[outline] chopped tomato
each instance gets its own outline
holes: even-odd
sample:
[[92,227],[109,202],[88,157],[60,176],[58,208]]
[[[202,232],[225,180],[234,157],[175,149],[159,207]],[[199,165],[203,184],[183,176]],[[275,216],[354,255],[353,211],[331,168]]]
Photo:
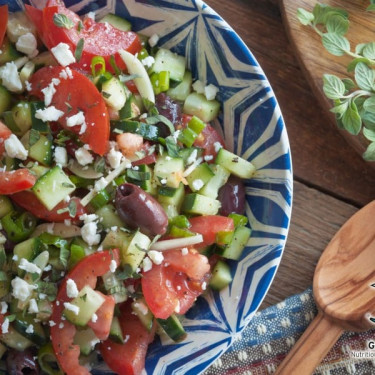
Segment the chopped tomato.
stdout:
[[115,249],[110,251],[97,252],[82,259],[68,274],[60,285],[52,313],[51,318],[54,324],[51,328],[51,338],[54,351],[57,359],[63,371],[70,375],[89,375],[90,373],[87,368],[80,365],[79,360],[80,349],[78,345],[74,345],[73,341],[76,330],[75,325],[66,320],[62,321],[62,316],[64,308],[64,303],[71,300],[67,295],[67,280],[70,279],[74,280],[79,291],[88,284],[91,288],[95,288],[97,282],[97,278],[103,275],[109,271],[110,264],[113,258],[119,265],[119,251]]
[[78,220],[80,216],[86,213],[86,208],[80,204],[80,199],[75,197],[71,198],[71,201],[75,202],[77,208],[75,217],[73,219],[70,215],[69,212],[65,211],[61,213],[57,213],[61,210],[68,207],[69,202],[62,202],[57,205],[53,210],[49,211],[38,199],[31,191],[23,191],[11,195],[10,197],[13,201],[24,209],[30,212],[35,216],[43,220],[51,222],[62,222],[65,220]]
[[130,91],[134,94],[139,94],[139,92],[137,86],[135,84],[134,80],[129,80],[131,81],[126,81],[125,84]]
[[[102,156],[107,151],[110,131],[110,126],[108,112],[104,101],[101,95],[93,83],[84,75],[74,70],[71,71],[72,77],[65,79],[60,76],[61,72],[65,76],[63,67],[55,66],[43,68],[34,73],[30,80],[32,87],[30,94],[38,97],[43,100],[44,96],[42,90],[50,84],[53,78],[61,80],[59,84],[55,86],[56,91],[52,99],[51,106],[54,106],[65,114],[57,120],[63,128],[70,130],[79,136],[81,141],[89,145],[92,151]],[[84,115],[86,126],[78,125],[71,127],[67,126],[67,119],[71,116],[76,114],[81,111]]]
[[136,152],[141,150],[143,145],[143,137],[137,134],[129,133],[123,133],[118,135],[117,134],[116,140],[118,144],[118,146],[121,151],[126,157],[130,158],[134,156]]
[[[125,69],[126,67],[118,52],[120,50],[126,50],[133,54],[139,52],[142,48],[140,40],[137,34],[131,31],[122,31],[106,23],[97,23],[89,17],[81,21],[78,15],[64,6],[63,2],[55,1],[49,1],[43,11],[43,26],[46,46],[50,49],[56,46],[60,43],[64,43],[68,44],[72,52],[75,53],[78,42],[82,39],[84,40],[82,55],[80,61],[73,65],[87,71],[91,71],[91,62],[93,57],[97,56],[101,56],[106,60],[107,70],[111,70],[110,59],[112,54],[119,69]],[[62,14],[68,17],[72,22],[73,26],[69,28],[59,27],[54,23],[54,16],[57,14]]]
[[149,343],[153,341],[154,335],[154,331],[148,332],[137,316],[132,313],[131,304],[127,302],[121,306],[120,323],[123,335],[126,339],[124,344],[120,344],[116,343],[111,340],[107,340],[100,345],[99,349],[104,360],[111,369],[117,373],[123,375],[140,375],[144,369],[147,350]]
[[147,142],[144,142],[141,148],[141,152],[142,151],[147,155],[141,159],[133,161],[131,166],[135,166],[144,164],[149,165],[147,164],[152,164],[156,162],[156,153],[155,151],[150,154],[150,147],[151,147],[150,143],[146,141]]
[[12,133],[10,129],[4,124],[0,121],[0,157],[2,156],[5,150],[5,146],[4,143],[7,138],[9,138]]
[[189,219],[191,226],[189,230],[196,233],[202,234],[203,238],[203,242],[196,245],[197,249],[203,247],[213,244],[216,240],[216,233],[223,231],[234,231],[234,224],[233,219],[224,216],[216,215],[209,215],[207,216],[200,216],[194,217]]
[[3,41],[6,31],[8,20],[8,5],[2,5],[4,6],[0,6],[0,45],[2,45]]
[[198,296],[205,290],[205,283],[208,279],[210,268],[207,257],[198,253],[193,249],[189,249],[187,254],[183,255],[181,250],[169,250],[163,252],[164,258],[163,262],[159,265],[153,264],[151,270],[142,273],[142,277],[141,281],[143,293],[148,306],[156,318],[166,319],[175,312],[183,314],[189,310]]
[[28,170],[23,168],[24,169],[20,169],[13,171],[4,171],[0,172],[0,194],[7,195],[23,191],[30,188],[34,185],[36,181],[36,177]]
[[97,318],[95,322],[89,320],[88,326],[92,328],[96,336],[101,340],[105,340],[108,338],[113,317],[114,314],[115,302],[114,298],[112,296],[108,296],[98,292],[106,300],[96,312]]
[[39,36],[42,40],[44,44],[44,39],[43,18],[43,11],[30,5],[26,4],[25,5],[25,10],[28,17],[32,22],[36,28]]

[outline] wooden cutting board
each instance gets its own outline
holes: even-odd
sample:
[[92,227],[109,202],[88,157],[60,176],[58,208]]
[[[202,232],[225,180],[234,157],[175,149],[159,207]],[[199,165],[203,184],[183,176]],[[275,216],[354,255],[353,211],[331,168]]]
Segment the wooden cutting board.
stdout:
[[[346,56],[338,57],[332,55],[326,51],[322,44],[320,36],[310,27],[302,25],[299,21],[296,14],[299,7],[300,7],[312,12],[314,5],[319,1],[315,0],[280,0],[280,5],[282,12],[285,27],[302,69],[305,73],[313,91],[317,97],[324,109],[328,111],[332,106],[331,101],[326,98],[322,89],[323,84],[322,77],[324,73],[334,74],[342,78],[347,77],[346,67],[351,58]],[[375,13],[364,11],[371,2],[367,0],[321,0],[320,2],[331,6],[345,8],[349,13],[350,26],[348,34],[346,36],[351,44],[351,50],[354,51],[355,46],[360,43],[375,41]],[[337,128],[352,146],[362,155],[367,146],[368,142],[363,136],[353,136],[346,132]],[[331,114],[332,123],[337,127],[333,114]],[[370,164],[375,166],[375,162]]]

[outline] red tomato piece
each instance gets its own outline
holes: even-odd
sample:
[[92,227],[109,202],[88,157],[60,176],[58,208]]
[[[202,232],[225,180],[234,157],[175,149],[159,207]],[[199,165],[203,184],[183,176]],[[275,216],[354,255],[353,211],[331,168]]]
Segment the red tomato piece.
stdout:
[[33,23],[37,30],[39,36],[42,40],[44,44],[44,38],[43,17],[43,11],[30,5],[26,4],[25,5],[25,10],[28,17]]
[[23,168],[24,169],[20,169],[13,171],[9,171],[0,172],[0,194],[7,195],[23,191],[30,188],[34,185],[36,181],[36,177],[28,170]]
[[2,45],[3,41],[6,31],[8,19],[8,5],[2,5],[4,6],[0,6],[0,45]]
[[7,138],[9,138],[12,133],[10,129],[4,124],[0,121],[0,157],[1,157],[5,150],[5,146],[4,143]]
[[205,288],[204,284],[208,279],[210,268],[207,257],[198,253],[193,249],[189,249],[189,252],[184,256],[180,250],[169,250],[163,252],[164,260],[160,265],[153,264],[151,270],[142,273],[142,277],[141,281],[143,293],[148,306],[156,318],[166,319],[171,315],[176,312],[183,314],[190,309],[197,297],[203,292]]
[[[74,65],[86,71],[91,71],[91,62],[93,57],[98,56],[102,56],[106,62],[107,70],[112,70],[110,63],[110,58],[113,54],[117,65],[121,69],[125,69],[126,67],[118,52],[120,50],[126,50],[133,54],[139,52],[142,48],[140,40],[136,33],[129,31],[122,31],[108,24],[98,23],[90,18],[86,18],[82,23],[78,15],[66,8],[61,2],[51,0],[43,10],[43,27],[45,31],[45,41],[48,48],[50,49],[61,43],[67,43],[74,54],[80,38],[84,40],[83,51],[80,61]],[[68,29],[58,27],[54,22],[54,14],[65,14],[72,21],[73,27]]]
[[129,303],[125,303],[121,307],[120,323],[123,334],[127,339],[124,344],[120,344],[116,343],[111,340],[107,340],[100,345],[99,349],[106,363],[112,370],[121,375],[140,375],[145,365],[145,359],[149,343],[153,341],[154,335],[154,331],[148,332],[137,316],[133,314]]
[[[30,94],[44,100],[44,95],[41,90],[48,86],[54,78],[60,79],[60,83],[55,87],[56,91],[52,99],[51,106],[55,106],[59,110],[65,113],[58,121],[61,126],[77,134],[81,141],[89,145],[92,151],[102,156],[107,151],[110,131],[110,125],[108,113],[105,103],[101,95],[93,83],[84,75],[74,70],[71,71],[72,78],[65,79],[60,77],[60,73],[64,71],[64,68],[59,66],[43,68],[34,73],[30,80],[32,87]],[[81,134],[81,125],[70,127],[67,126],[67,118],[78,113],[79,111],[83,112],[86,124],[86,130]]]
[[136,152],[141,150],[143,145],[143,137],[137,134],[131,133],[123,133],[118,135],[117,134],[116,139],[118,146],[121,151],[126,157],[130,157],[134,156]]
[[76,203],[77,211],[76,215],[73,219],[69,214],[69,212],[58,213],[59,210],[66,208],[70,204],[67,202],[62,202],[57,205],[53,210],[49,211],[38,199],[31,191],[23,191],[11,195],[10,198],[17,204],[26,210],[30,212],[35,216],[43,220],[51,222],[62,222],[65,220],[78,220],[80,216],[87,212],[85,207],[81,205],[80,200],[81,199],[74,197],[70,199]]
[[108,338],[113,317],[114,314],[115,302],[114,298],[112,296],[108,296],[98,292],[106,300],[96,312],[97,318],[96,322],[89,321],[88,326],[92,328],[96,336],[101,340],[105,340]]
[[216,234],[221,231],[234,231],[234,224],[233,219],[224,216],[216,215],[209,215],[207,216],[200,216],[194,217],[189,219],[191,226],[189,230],[196,233],[202,234],[203,238],[203,242],[195,246],[198,248],[204,247],[213,244],[216,240]]
[[[51,319],[55,324],[51,328],[51,338],[56,357],[63,371],[70,375],[90,375],[88,369],[80,365],[78,359],[80,352],[79,346],[72,343],[76,332],[76,328],[73,324],[66,320],[62,321],[62,315],[64,308],[64,303],[71,300],[67,295],[67,280],[70,279],[74,280],[79,291],[88,284],[91,288],[95,288],[97,282],[97,278],[109,271],[110,264],[113,258],[119,265],[119,251],[116,249],[108,251],[97,252],[82,259],[69,273],[62,282],[59,288],[56,300],[60,303],[54,303]],[[61,323],[64,323],[61,329]]]

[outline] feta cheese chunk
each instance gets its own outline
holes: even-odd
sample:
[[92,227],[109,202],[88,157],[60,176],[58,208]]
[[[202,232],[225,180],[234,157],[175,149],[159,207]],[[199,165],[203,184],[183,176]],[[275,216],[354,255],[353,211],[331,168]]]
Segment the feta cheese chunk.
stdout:
[[17,276],[11,282],[12,290],[12,295],[17,299],[18,299],[23,302],[26,301],[36,287],[28,283],[24,280]]
[[157,44],[159,40],[159,36],[156,34],[154,34],[149,38],[148,43],[150,46],[151,47],[155,47]]
[[67,282],[67,295],[69,298],[73,298],[77,297],[79,292],[76,284],[74,280],[70,279],[68,279]]
[[120,164],[123,157],[123,154],[119,151],[117,151],[113,148],[112,147],[107,155],[107,160],[109,164],[113,169],[117,168]]
[[12,92],[21,92],[23,87],[22,88],[22,83],[20,79],[18,71],[17,66],[14,62],[9,62],[5,64],[0,71],[0,77],[2,81],[2,85]]
[[52,121],[56,121],[65,114],[61,111],[57,109],[53,106],[51,106],[44,109],[39,109],[36,111],[35,118],[40,119],[44,122]]
[[95,233],[97,232],[97,225],[95,222],[91,222],[86,224],[81,228],[81,235],[83,239],[87,244],[91,246],[94,245],[99,244],[101,238],[99,234]]
[[151,259],[154,264],[159,265],[161,264],[164,259],[164,258],[163,254],[159,251],[154,250],[150,250],[147,254],[150,259]]
[[111,260],[110,265],[109,267],[111,272],[113,273],[115,272],[117,268],[117,264],[115,260]]
[[42,272],[42,270],[35,264],[28,261],[27,259],[23,258],[22,258],[18,267],[19,268],[26,271],[26,272],[33,273],[37,273],[39,276]]
[[54,56],[60,65],[64,66],[64,67],[76,62],[76,60],[73,54],[70,49],[68,44],[64,43],[59,43],[58,45],[52,48],[51,47],[51,51]]
[[217,87],[211,84],[207,86],[206,86],[204,90],[205,95],[207,100],[214,100],[219,90]]
[[66,148],[60,146],[56,146],[54,152],[54,159],[56,163],[57,164],[58,164],[62,167],[63,167],[67,166],[68,162],[68,157]]
[[28,156],[28,152],[20,141],[15,134],[11,134],[9,138],[5,140],[4,144],[7,155],[11,158],[16,158],[22,160],[26,160]]
[[205,85],[202,81],[198,80],[194,82],[192,86],[195,92],[197,92],[199,94],[203,94],[205,91]]
[[91,153],[83,147],[81,147],[75,151],[75,156],[79,164],[83,166],[90,164],[94,161],[94,159]]
[[20,36],[18,39],[16,43],[16,49],[21,52],[29,56],[35,56],[35,53],[37,53],[37,41],[35,37],[32,33],[29,32]]
[[142,265],[143,271],[146,272],[147,272],[152,269],[152,263],[150,259],[151,258],[145,257],[143,260]]
[[77,306],[68,302],[64,302],[64,307],[68,310],[72,311],[75,315],[78,315],[79,313],[80,308]]
[[40,312],[39,311],[38,306],[36,301],[33,297],[33,299],[30,299],[29,303],[29,307],[28,312],[31,314]]

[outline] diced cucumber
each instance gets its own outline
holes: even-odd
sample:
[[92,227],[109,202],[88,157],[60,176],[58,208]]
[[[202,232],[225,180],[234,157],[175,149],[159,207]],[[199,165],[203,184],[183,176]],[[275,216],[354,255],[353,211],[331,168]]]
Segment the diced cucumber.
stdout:
[[28,61],[22,68],[19,74],[22,84],[25,85],[25,82],[29,80],[35,71],[35,65],[32,61]]
[[121,303],[127,300],[127,291],[125,287],[122,282],[121,283],[113,272],[110,271],[108,272],[102,276],[103,282],[105,289],[109,295],[113,295],[112,296],[115,300],[116,304]]
[[217,200],[202,195],[200,194],[194,193],[186,195],[182,207],[182,211],[186,213],[192,214],[205,215],[216,215],[222,204]]
[[[5,296],[9,294],[10,291],[11,279],[10,275],[3,271],[0,271],[0,298],[4,298]],[[3,252],[4,250],[1,244],[0,247],[0,248]]]
[[254,173],[255,173],[256,169],[254,165],[250,162],[246,160],[223,148],[221,148],[218,153],[216,158],[215,163],[225,168],[231,173],[241,178],[246,179],[251,178]]
[[225,168],[219,165],[213,164],[214,165],[210,165],[210,167],[214,173],[214,176],[206,183],[204,187],[199,190],[199,194],[215,199],[217,198],[219,190],[227,181],[230,175],[230,172]]
[[76,325],[81,326],[85,326],[91,320],[93,315],[100,307],[105,301],[104,297],[99,293],[92,289],[90,286],[86,285],[79,292],[78,296],[71,301],[70,303],[74,306],[78,307],[79,310],[77,315],[74,311],[67,308],[64,309],[63,313],[66,318],[71,322]]
[[30,238],[25,241],[16,244],[13,250],[14,255],[17,257],[15,261],[15,262],[17,269],[21,259],[24,258],[29,261],[32,261],[42,250],[43,252],[44,247],[41,241],[38,237],[34,237],[36,238]]
[[144,165],[139,165],[137,170],[131,169],[127,169],[125,175],[127,181],[141,187],[143,190],[152,195],[156,194],[156,188],[153,183],[153,172],[151,168],[147,165],[143,164]]
[[185,191],[184,186],[181,182],[178,187],[179,188],[163,187],[159,187],[158,190],[157,201],[163,205],[173,205],[177,210],[179,212],[185,195]]
[[147,140],[153,141],[157,141],[160,135],[160,131],[159,127],[141,122],[129,120],[123,120],[121,121],[116,121],[112,122],[112,131],[118,133],[128,132],[140,135]]
[[91,328],[87,328],[87,329],[78,330],[75,335],[73,340],[74,344],[79,346],[80,348],[80,352],[81,354],[86,356],[90,354],[94,349],[96,344],[100,341],[97,337],[94,332]]
[[193,91],[185,100],[183,108],[183,112],[190,115],[194,115],[201,119],[202,121],[207,122],[211,121],[217,117],[220,109],[220,103],[216,100],[207,100],[203,94],[199,94]]
[[10,93],[4,86],[0,85],[0,115],[4,112],[8,110],[9,110],[10,106],[11,106],[12,96]]
[[59,166],[56,166],[38,179],[32,189],[35,194],[41,203],[49,210],[51,210],[62,201],[70,194],[76,189],[75,185],[71,182],[69,178],[63,171]]
[[138,102],[134,94],[131,94],[127,99],[122,109],[120,110],[119,115],[120,120],[125,120],[132,119],[137,117],[141,114],[140,109],[138,105]]
[[165,185],[169,187],[176,188],[179,186],[184,169],[184,162],[182,158],[173,158],[166,155],[162,155],[157,158],[154,168],[154,176],[160,180],[165,180],[166,184]]
[[188,182],[190,189],[194,192],[195,192],[201,189],[205,185],[214,177],[214,173],[211,169],[207,163],[202,163],[195,168],[186,178]]
[[12,112],[13,118],[15,124],[19,130],[19,131],[15,132],[16,135],[21,136],[23,135],[31,128],[32,124],[31,108],[29,103],[27,102],[21,101],[12,108]]
[[185,57],[176,54],[169,50],[162,48],[160,48],[157,52],[155,56],[155,61],[151,69],[152,72],[159,73],[163,71],[169,71],[170,75],[170,79],[176,81],[181,82],[184,77],[186,66],[186,61]]
[[110,13],[108,13],[98,22],[101,23],[107,23],[120,30],[125,31],[130,31],[132,27],[131,23],[125,19],[114,14]]
[[35,143],[33,145],[29,146],[29,152],[28,156],[33,159],[44,165],[48,166],[51,165],[52,161],[52,147],[53,143],[51,138],[44,135],[40,134],[39,140]]
[[130,94],[129,90],[120,82],[118,78],[114,77],[106,81],[102,84],[102,88],[101,93],[107,105],[114,109],[118,111],[124,107],[127,98]]
[[36,28],[32,21],[29,19],[24,11],[19,11],[17,12],[9,13],[8,17],[7,30],[7,35],[11,42],[16,43],[21,36],[31,32],[36,38]]
[[145,235],[138,230],[134,235],[127,248],[121,248],[121,262],[123,266],[128,265],[131,267],[132,272],[136,272],[137,269],[140,265],[146,254],[146,252],[152,241]]
[[209,284],[211,288],[217,290],[221,290],[231,283],[232,279],[230,268],[224,261],[220,260],[218,260],[212,272],[212,276]]
[[34,165],[28,169],[37,176],[38,179],[40,177],[49,171],[50,169],[44,166],[37,164],[39,163],[34,163]]
[[149,332],[152,330],[153,324],[153,319],[154,317],[152,313],[149,309],[143,297],[138,299],[133,301],[131,305],[131,307],[133,311],[138,317],[141,322],[144,326]]
[[99,217],[100,224],[105,228],[103,229],[109,229],[113,227],[124,227],[124,224],[116,212],[115,208],[112,204],[108,204],[96,210],[96,215],[100,216]]
[[124,338],[122,332],[122,331],[119,320],[117,316],[114,316],[112,320],[111,326],[110,329],[109,338],[114,341],[120,344],[123,344],[124,340]]
[[[195,147],[191,147],[189,148],[182,148],[179,150],[179,154],[181,158],[183,158],[185,164],[187,164],[190,156],[191,156],[193,152],[195,153],[196,151],[196,157],[195,155],[194,160],[199,159],[197,158],[202,157],[203,153],[203,149],[201,148]],[[191,161],[188,163],[191,164]]]
[[37,302],[38,309],[38,313],[36,314],[36,318],[44,322],[50,319],[50,318],[52,314],[52,304],[48,299],[40,300],[40,298]]
[[29,347],[34,345],[32,341],[31,341],[27,338],[16,331],[12,325],[10,325],[7,333],[3,334],[0,335],[0,341],[4,343],[7,346],[13,349],[15,349],[19,351],[23,351]]
[[186,100],[187,96],[191,93],[192,81],[192,73],[186,69],[183,79],[179,84],[174,87],[169,89],[167,93],[171,98],[182,102]]
[[183,340],[186,336],[186,332],[183,327],[177,316],[173,314],[169,318],[165,319],[162,319],[158,318],[157,321],[160,326],[171,339],[176,342]]
[[228,259],[237,260],[241,257],[243,251],[250,237],[251,233],[251,229],[247,227],[242,226],[236,228],[234,232],[233,238],[229,244],[223,247],[218,247],[216,252],[223,257]]
[[39,54],[31,60],[35,65],[35,69],[38,69],[45,66],[53,66],[58,65],[58,64],[52,53],[48,51],[46,51]]
[[15,48],[11,43],[9,39],[5,37],[2,45],[0,49],[0,66],[5,64],[8,62],[13,61],[22,56]]
[[[21,312],[16,314],[16,318],[14,321],[13,326],[15,330],[25,337],[30,340],[34,343],[38,345],[44,345],[47,341],[45,333],[43,328],[41,324],[35,321],[34,317],[29,315],[25,315]],[[28,328],[32,325],[32,329]]]
[[[5,124],[13,133],[18,134],[21,132],[14,120],[12,111],[5,111],[4,113],[3,111],[2,117]],[[22,143],[22,140],[21,141]]]
[[10,200],[7,196],[1,196],[0,194],[0,219],[2,218],[12,211],[13,211],[13,206]]
[[119,229],[115,230],[117,231],[110,231],[106,236],[103,241],[101,245],[104,249],[106,249],[119,248],[117,249],[127,248],[131,241],[132,237],[129,233],[122,231]]

